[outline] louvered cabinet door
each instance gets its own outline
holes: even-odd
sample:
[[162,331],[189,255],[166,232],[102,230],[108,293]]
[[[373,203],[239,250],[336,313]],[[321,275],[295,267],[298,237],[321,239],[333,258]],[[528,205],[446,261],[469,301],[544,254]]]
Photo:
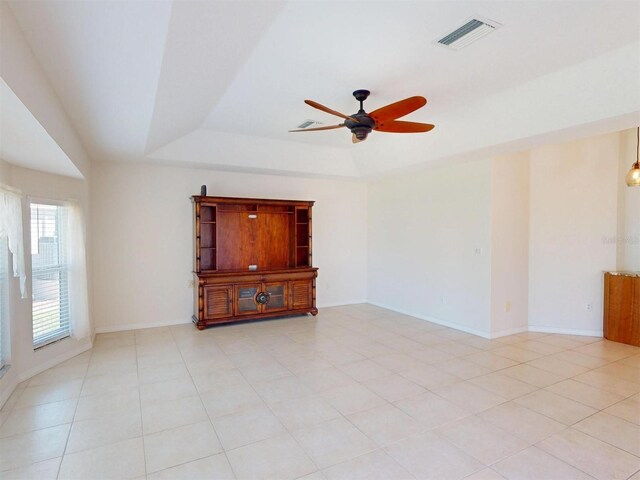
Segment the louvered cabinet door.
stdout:
[[233,315],[233,287],[228,285],[221,286],[204,286],[204,313],[205,319],[214,319],[234,316]]
[[309,308],[312,306],[313,280],[309,279],[309,280],[294,281],[290,282],[290,290],[291,294],[290,309],[296,309]]

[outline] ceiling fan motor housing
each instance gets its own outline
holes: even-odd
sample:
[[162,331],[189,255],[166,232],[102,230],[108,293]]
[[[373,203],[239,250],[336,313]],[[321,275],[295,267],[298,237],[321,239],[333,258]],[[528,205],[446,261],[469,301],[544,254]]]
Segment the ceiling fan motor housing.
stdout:
[[344,120],[344,125],[360,140],[364,140],[367,136],[372,130],[375,126],[375,121],[367,114],[362,110],[355,114],[351,115],[351,117],[359,121],[355,122],[349,119]]

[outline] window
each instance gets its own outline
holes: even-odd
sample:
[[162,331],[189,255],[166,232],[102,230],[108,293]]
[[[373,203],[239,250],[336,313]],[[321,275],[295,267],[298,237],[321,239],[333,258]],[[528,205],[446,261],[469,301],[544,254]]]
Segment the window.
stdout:
[[30,207],[31,223],[32,293],[33,338],[34,347],[38,348],[70,335],[69,320],[70,315],[69,302],[68,269],[66,238],[65,232],[66,220],[66,208],[58,205],[39,203],[31,203]]
[[8,281],[9,277],[8,270],[8,248],[6,236],[0,236],[0,377],[3,367],[5,366],[8,359],[9,348],[8,323]]

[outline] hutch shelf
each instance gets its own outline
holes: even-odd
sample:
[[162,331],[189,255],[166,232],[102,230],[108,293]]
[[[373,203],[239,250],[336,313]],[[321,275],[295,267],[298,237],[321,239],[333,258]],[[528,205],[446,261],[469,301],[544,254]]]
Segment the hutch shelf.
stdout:
[[310,313],[316,315],[315,281],[318,269],[312,266],[312,201],[276,200],[203,196],[193,196],[195,220],[195,260],[194,273],[196,282],[194,323],[200,330],[212,325],[230,322]]

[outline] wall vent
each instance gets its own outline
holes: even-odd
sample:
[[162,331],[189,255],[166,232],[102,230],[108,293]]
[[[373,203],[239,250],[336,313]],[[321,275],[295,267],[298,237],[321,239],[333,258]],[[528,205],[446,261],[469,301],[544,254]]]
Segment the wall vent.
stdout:
[[436,42],[437,44],[452,50],[460,50],[465,47],[494,31],[503,25],[496,22],[475,16],[469,19],[461,26],[445,35]]
[[322,123],[318,121],[307,119],[309,120],[306,120],[297,126],[297,128],[304,129],[304,128],[308,128],[312,126],[317,126],[322,125]]

